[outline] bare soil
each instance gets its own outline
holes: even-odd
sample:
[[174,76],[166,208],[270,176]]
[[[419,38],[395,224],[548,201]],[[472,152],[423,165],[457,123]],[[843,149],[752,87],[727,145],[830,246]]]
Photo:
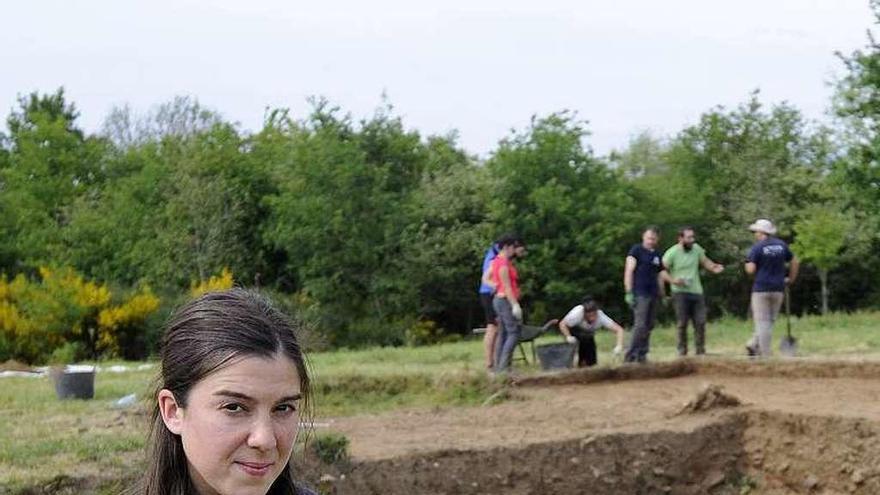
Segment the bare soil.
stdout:
[[[310,456],[300,457],[297,475],[327,494],[451,494],[679,494],[683,495],[788,494],[880,494],[880,362],[793,360],[762,362],[714,359],[525,376],[512,380],[503,401],[479,407],[399,411],[380,415],[317,419],[318,428],[344,433],[351,442],[349,459],[329,466]],[[132,480],[81,473],[76,478],[62,477],[20,493],[33,494],[117,493]],[[144,418],[137,412],[119,414],[112,422],[84,420],[80,427],[124,428]]]
[[[782,361],[766,363],[709,360],[543,375],[514,380],[513,399],[485,407],[397,412],[382,415],[325,419],[331,430],[343,433],[351,440],[351,461],[344,465],[324,466],[313,463],[303,469],[327,493],[513,494],[540,493],[639,493],[712,494],[743,493],[880,493],[880,363]],[[724,399],[706,396],[707,390],[722,391]],[[704,404],[680,415],[689,404]]]

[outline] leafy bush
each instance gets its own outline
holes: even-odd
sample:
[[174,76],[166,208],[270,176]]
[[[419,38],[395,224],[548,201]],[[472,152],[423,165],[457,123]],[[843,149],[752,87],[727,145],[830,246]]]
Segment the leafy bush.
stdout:
[[312,444],[312,448],[317,457],[325,464],[333,464],[348,459],[348,454],[349,440],[344,434],[332,432],[324,434],[315,437]]
[[0,277],[0,332],[12,357],[29,362],[44,361],[51,356],[55,359],[76,359],[101,355],[120,355],[122,344],[132,335],[142,332],[146,319],[158,309],[160,301],[147,286],[129,295],[114,294],[107,285],[86,280],[71,268],[53,269],[42,266],[39,270],[39,280],[30,280],[22,273],[10,281],[4,276]]
[[234,286],[234,278],[232,273],[229,269],[224,267],[219,275],[209,277],[209,279],[191,283],[190,294],[193,298],[209,292],[221,291],[229,289]]
[[365,318],[351,322],[346,326],[344,332],[331,327],[329,331],[333,337],[335,346],[355,348],[371,345],[384,346],[400,346],[404,344],[405,330],[408,326],[408,321],[389,321],[376,318]]
[[48,360],[49,363],[55,365],[59,365],[76,362],[82,360],[87,357],[87,353],[81,342],[67,342],[53,350]]
[[405,337],[406,344],[409,346],[416,346],[429,345],[437,343],[442,339],[442,333],[433,320],[420,320],[406,330]]
[[293,294],[288,294],[265,287],[261,292],[269,297],[275,306],[296,324],[298,330],[297,337],[300,344],[307,352],[325,351],[330,349],[329,336],[319,330],[320,322],[320,306],[305,293],[301,291]]
[[4,362],[12,358],[13,354],[11,344],[4,334],[0,331],[0,362]]

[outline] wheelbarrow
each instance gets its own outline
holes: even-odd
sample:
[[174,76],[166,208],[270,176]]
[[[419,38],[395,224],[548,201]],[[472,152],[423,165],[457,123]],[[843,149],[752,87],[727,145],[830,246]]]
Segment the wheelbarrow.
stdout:
[[554,327],[558,323],[559,319],[553,319],[546,322],[543,326],[521,325],[521,331],[517,346],[520,353],[520,357],[514,357],[514,360],[521,360],[528,364],[529,363],[524,348],[524,344],[529,344],[531,349],[532,363],[537,363],[538,361],[534,343],[535,339],[542,335]]
[[[529,362],[523,345],[528,343],[531,349],[532,360],[533,364],[538,362],[537,355],[534,343],[535,339],[552,329],[558,323],[559,319],[551,319],[542,326],[537,326],[520,324],[520,336],[517,343],[517,347],[519,350],[519,356],[513,355],[513,361],[521,360],[528,364]],[[484,334],[486,330],[485,326],[471,330],[475,334]]]

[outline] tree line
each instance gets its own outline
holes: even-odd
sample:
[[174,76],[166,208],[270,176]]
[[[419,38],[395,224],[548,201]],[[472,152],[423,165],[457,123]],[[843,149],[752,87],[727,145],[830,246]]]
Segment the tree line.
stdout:
[[[533,118],[525,128],[510,132],[485,158],[471,155],[458,144],[456,135],[425,135],[407,127],[387,102],[366,118],[356,119],[324,99],[311,99],[303,117],[284,109],[268,110],[261,129],[249,133],[192,98],[180,97],[141,115],[124,106],[110,111],[100,132],[88,133],[79,124],[79,113],[62,89],[50,94],[32,93],[19,98],[0,138],[0,269],[5,277],[36,277],[40,267],[67,267],[88,279],[127,291],[149,286],[167,310],[187,295],[192,285],[229,269],[239,284],[267,288],[311,325],[322,342],[330,346],[397,345],[428,331],[437,339],[463,334],[482,323],[476,295],[482,253],[500,233],[514,231],[526,239],[529,254],[519,262],[527,320],[534,322],[559,315],[588,293],[622,317],[625,313],[621,281],[625,253],[647,223],[661,226],[663,247],[673,244],[678,227],[692,225],[711,258],[733,267],[741,265],[752,239],[745,228],[758,217],[771,218],[807,264],[793,297],[796,311],[849,310],[876,306],[880,299],[877,225],[880,220],[880,47],[872,41],[865,48],[840,57],[844,71],[830,106],[836,116],[832,127],[817,125],[788,103],[764,103],[756,90],[735,108],[714,107],[673,136],[660,138],[644,132],[626,146],[600,158],[591,150],[588,123],[569,110]],[[712,314],[746,315],[750,282],[738,268],[705,280]],[[148,319],[137,345],[150,353],[162,318]],[[0,358],[12,337],[0,323]]]

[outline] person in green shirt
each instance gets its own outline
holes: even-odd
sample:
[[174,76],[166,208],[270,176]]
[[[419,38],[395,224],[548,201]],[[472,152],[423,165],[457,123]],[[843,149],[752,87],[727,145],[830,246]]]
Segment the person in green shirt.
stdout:
[[669,248],[663,256],[663,263],[672,280],[671,288],[677,320],[678,352],[680,356],[686,356],[688,352],[688,340],[687,329],[689,320],[693,320],[696,355],[705,354],[706,305],[699,271],[701,266],[713,274],[720,274],[724,269],[723,265],[716,263],[707,257],[704,250],[695,240],[695,232],[693,227],[682,227],[678,234],[678,243]]

